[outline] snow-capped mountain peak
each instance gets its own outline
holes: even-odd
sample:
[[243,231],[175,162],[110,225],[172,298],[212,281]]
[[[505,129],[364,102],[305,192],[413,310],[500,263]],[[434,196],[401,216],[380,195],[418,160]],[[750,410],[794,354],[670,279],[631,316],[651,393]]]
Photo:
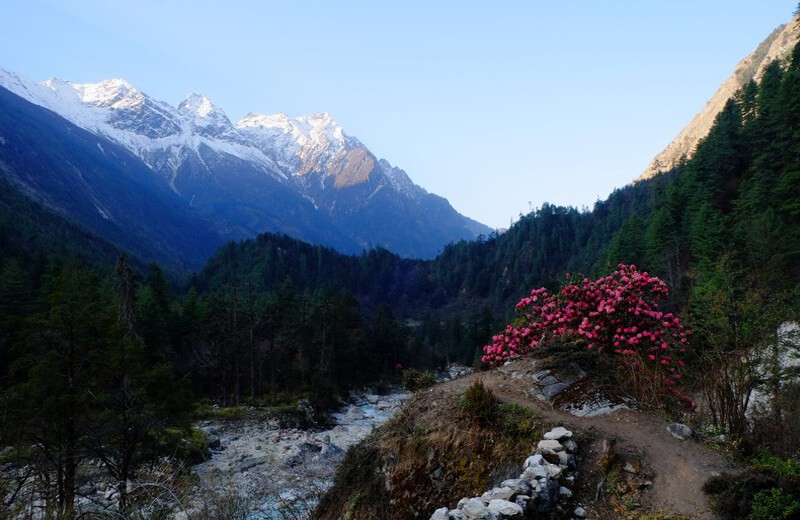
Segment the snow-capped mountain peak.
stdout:
[[123,109],[139,106],[146,101],[146,96],[126,81],[121,79],[113,79],[109,80],[104,80],[98,83],[76,84],[72,84],[83,103],[97,106],[102,108]]
[[341,127],[328,113],[321,112],[313,114],[292,118],[283,113],[268,115],[250,113],[245,116],[236,124],[236,128],[263,133],[276,137],[282,134],[290,136],[302,147],[313,145],[331,145],[338,148],[345,145],[346,135]]
[[238,134],[226,114],[214,104],[208,97],[193,93],[177,106],[177,112],[186,119],[191,131],[209,138],[215,138],[230,142],[239,142]]
[[283,113],[268,115],[249,113],[236,124],[236,128],[250,142],[256,144],[259,148],[272,150],[276,161],[281,165],[299,175],[326,170],[330,171],[330,162],[356,146],[363,146],[356,139],[348,137],[329,113],[319,112],[309,115],[293,118]]
[[[428,194],[398,168],[378,159],[357,139],[348,135],[329,113],[320,112],[294,118],[283,113],[267,115],[250,113],[235,124],[206,96],[191,94],[176,107],[148,96],[126,81],[117,79],[91,83],[74,83],[53,78],[40,84],[0,68],[0,86],[23,99],[18,101],[0,91],[0,100],[13,108],[26,101],[44,108],[98,137],[96,147],[68,125],[57,124],[39,125],[6,125],[10,132],[22,127],[31,136],[44,132],[66,143],[93,152],[79,156],[99,172],[118,166],[121,172],[136,173],[130,180],[173,191],[174,197],[169,204],[184,204],[226,239],[246,237],[265,230],[279,231],[356,252],[372,245],[382,245],[405,255],[432,257],[443,244],[483,232],[479,225],[458,214],[445,200]],[[120,206],[119,197],[95,201],[108,192],[104,189],[92,192],[88,203],[98,210]],[[142,161],[100,159],[91,154],[126,156],[120,150],[112,151],[105,143],[105,138],[126,149]],[[74,168],[57,153],[49,158],[70,179]],[[115,187],[113,176],[99,175],[98,185]],[[5,121],[13,121],[15,112],[0,112]],[[162,230],[146,229],[143,234],[157,236]],[[59,196],[63,191],[59,184],[53,191]],[[0,155],[12,149],[0,146]],[[82,177],[77,185],[86,188]],[[47,155],[31,153],[31,158]]]
[[120,110],[138,106],[145,102],[146,96],[125,80],[119,79],[104,80],[97,83],[86,83],[82,84],[65,81],[53,77],[41,84],[63,99],[73,99],[87,105]]
[[268,115],[250,112],[243,117],[240,121],[236,123],[236,127],[240,129],[245,128],[260,128],[262,129],[277,128],[284,130],[288,132],[291,127],[291,119],[286,113],[280,113]]
[[217,108],[209,98],[203,95],[192,93],[184,101],[179,104],[177,108],[180,113],[196,115],[200,117],[212,117],[222,111]]
[[309,115],[297,117],[297,121],[302,124],[309,138],[320,144],[331,144],[338,147],[344,146],[346,137],[342,127],[333,119],[331,115],[325,112],[320,112]]

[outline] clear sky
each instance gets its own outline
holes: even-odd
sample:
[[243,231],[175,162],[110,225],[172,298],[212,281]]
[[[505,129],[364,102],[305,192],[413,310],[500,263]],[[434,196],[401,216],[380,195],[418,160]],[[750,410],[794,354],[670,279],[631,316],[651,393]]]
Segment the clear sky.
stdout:
[[792,0],[669,0],[477,1],[129,0],[9,0],[1,8],[0,65],[35,80],[56,77],[77,82],[94,82],[112,77],[123,78],[155,98],[177,105],[190,91],[207,95],[235,121],[248,112],[300,115],[325,110],[377,155],[404,169],[418,185],[447,198],[460,212],[494,227],[508,227],[510,220],[546,202],[587,207],[638,176],[649,162],[702,107],[740,59],[750,53],[776,26],[789,21],[797,3]]

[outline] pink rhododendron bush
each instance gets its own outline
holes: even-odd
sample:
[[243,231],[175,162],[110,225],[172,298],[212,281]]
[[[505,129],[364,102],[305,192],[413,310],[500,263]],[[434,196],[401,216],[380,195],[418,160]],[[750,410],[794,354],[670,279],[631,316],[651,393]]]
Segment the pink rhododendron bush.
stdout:
[[685,329],[677,316],[660,311],[657,302],[668,295],[668,288],[663,281],[644,272],[639,272],[634,265],[621,265],[611,275],[595,280],[585,278],[577,281],[567,276],[568,283],[558,294],[549,294],[545,288],[535,289],[515,306],[519,317],[501,333],[493,337],[492,343],[484,347],[482,362],[491,367],[499,366],[511,358],[523,355],[538,347],[554,342],[572,341],[601,356],[610,356],[617,364],[639,398],[677,400],[687,406],[693,406],[692,401],[677,389],[684,363],[681,359],[689,347],[691,331]]

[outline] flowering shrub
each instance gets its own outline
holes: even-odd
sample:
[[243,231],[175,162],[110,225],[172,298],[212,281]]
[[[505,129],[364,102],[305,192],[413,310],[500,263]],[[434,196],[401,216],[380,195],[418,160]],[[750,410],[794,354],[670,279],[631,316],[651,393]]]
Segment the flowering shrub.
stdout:
[[482,362],[492,367],[500,365],[510,358],[523,355],[538,346],[556,340],[582,339],[587,349],[601,355],[615,356],[619,364],[627,368],[637,384],[645,382],[654,383],[659,394],[677,398],[689,406],[693,404],[689,398],[681,394],[676,388],[684,362],[680,358],[689,348],[691,331],[684,328],[676,316],[660,311],[656,302],[669,294],[666,284],[658,278],[637,270],[635,266],[621,264],[611,275],[595,280],[585,278],[568,283],[558,294],[550,294],[543,288],[533,290],[529,296],[522,299],[515,307],[519,317],[485,347]]

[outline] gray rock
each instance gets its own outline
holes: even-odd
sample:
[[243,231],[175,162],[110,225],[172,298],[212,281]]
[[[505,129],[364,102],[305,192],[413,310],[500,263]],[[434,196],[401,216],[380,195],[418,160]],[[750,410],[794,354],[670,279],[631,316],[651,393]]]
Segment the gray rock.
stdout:
[[544,387],[559,383],[561,382],[555,377],[551,375],[547,375],[537,381],[539,384]]
[[532,465],[524,470],[520,478],[527,481],[533,485],[535,485],[539,478],[549,478],[550,474],[546,467],[542,465]]
[[444,507],[438,509],[434,512],[430,518],[430,520],[449,520],[449,512],[448,508]]
[[213,435],[209,435],[206,439],[206,445],[209,449],[214,450],[221,450],[221,441],[220,437]]
[[323,444],[323,446],[319,453],[320,458],[324,460],[337,460],[344,457],[345,452],[343,449],[332,443]]
[[448,518],[450,520],[464,520],[464,515],[462,511],[458,509],[454,509],[449,511]]
[[537,447],[538,450],[551,450],[555,452],[564,451],[564,446],[557,440],[543,440],[538,442]]
[[96,493],[96,487],[91,483],[87,483],[80,486],[77,491],[79,495],[85,496]]
[[531,491],[531,486],[529,482],[523,479],[517,478],[519,479],[509,479],[504,481],[499,485],[502,487],[507,487],[512,489],[516,495],[528,495]]
[[468,498],[463,498],[458,502],[457,507],[457,509],[462,510],[463,510],[464,506],[468,503],[470,499]]
[[520,506],[524,514],[529,510],[532,498],[531,496],[527,495],[517,495],[515,499],[515,503]]
[[548,472],[549,478],[558,480],[561,477],[563,472],[562,468],[557,465],[553,464],[545,464],[545,468]]
[[630,462],[626,462],[623,468],[624,471],[630,473],[634,474],[638,472],[636,470],[635,468]]
[[578,518],[587,518],[587,513],[585,509],[581,507],[576,507],[573,512],[573,515]]
[[543,462],[543,458],[541,454],[534,454],[526,459],[523,465],[523,469],[527,469],[529,467],[533,465],[541,465]]
[[379,400],[379,396],[375,395],[368,395],[367,394],[366,399],[369,404],[375,405],[377,404]]
[[569,464],[569,459],[571,455],[570,455],[565,451],[560,451],[562,452],[557,452],[558,459],[558,464],[566,468]]
[[492,515],[491,511],[487,507],[479,498],[472,498],[467,500],[463,507],[460,508],[463,513],[465,518],[471,520],[484,520],[489,519]]
[[572,432],[564,428],[559,426],[544,434],[544,439],[549,440],[557,440],[568,439],[574,436]]
[[685,440],[689,438],[693,435],[693,431],[687,426],[683,424],[679,423],[672,423],[666,427],[668,432],[676,438],[681,440]]
[[360,420],[364,419],[365,415],[362,409],[356,406],[351,406],[346,413],[344,418],[349,421]]
[[560,441],[568,453],[574,453],[576,452],[578,448],[577,444],[574,440],[570,439],[566,440]]
[[486,492],[481,496],[481,500],[485,502],[490,502],[493,500],[509,500],[515,493],[514,489],[510,487],[500,487],[498,488],[494,488]]
[[[322,447],[312,443],[306,442],[302,442],[292,447],[298,451],[288,459],[285,463],[288,467],[295,467],[307,463],[317,456],[321,455]],[[330,450],[330,446],[325,446],[326,451]]]
[[560,496],[567,498],[568,498],[572,497],[573,493],[570,489],[563,486],[559,486],[559,492]]
[[546,386],[542,389],[542,394],[545,398],[550,399],[568,387],[567,383],[557,383]]
[[522,518],[523,510],[518,504],[505,500],[496,499],[489,502],[488,509],[490,512],[503,518]]

